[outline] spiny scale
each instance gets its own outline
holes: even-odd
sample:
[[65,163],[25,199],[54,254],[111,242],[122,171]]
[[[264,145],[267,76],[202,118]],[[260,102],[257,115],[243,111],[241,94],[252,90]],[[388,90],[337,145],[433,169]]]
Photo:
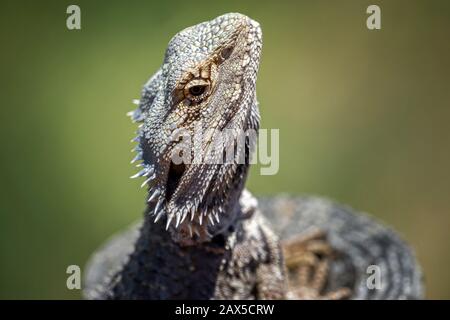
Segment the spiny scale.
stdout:
[[142,153],[138,153],[132,161],[131,159],[131,164],[135,163],[137,161],[143,160],[142,155]]
[[154,223],[156,223],[162,216],[164,212],[163,210],[160,210],[158,214],[156,216],[154,220]]
[[161,193],[162,192],[158,189],[156,189],[151,195],[148,200],[147,202],[151,202],[157,198]]
[[141,188],[142,188],[149,183],[149,182],[154,180],[155,179],[155,175],[153,174],[152,176],[148,178],[141,184]]
[[181,214],[179,213],[177,213],[176,216],[176,222],[175,226],[177,229],[180,223]]
[[189,214],[186,212],[185,211],[182,215],[181,222],[179,223],[183,223],[183,222],[187,216]]
[[164,201],[164,199],[160,198],[157,203],[154,210],[154,214],[157,214],[161,208]]
[[136,146],[132,149],[131,148],[131,152],[141,152],[142,150],[142,148],[138,145]]
[[147,177],[151,175],[155,176],[154,175],[154,170],[153,166],[148,165],[144,164],[139,164],[139,166],[143,166],[144,168],[136,174],[130,177],[130,178],[135,179],[133,178],[143,177]]
[[167,218],[166,229],[166,230],[168,229],[171,222],[173,218],[173,214],[169,214]]

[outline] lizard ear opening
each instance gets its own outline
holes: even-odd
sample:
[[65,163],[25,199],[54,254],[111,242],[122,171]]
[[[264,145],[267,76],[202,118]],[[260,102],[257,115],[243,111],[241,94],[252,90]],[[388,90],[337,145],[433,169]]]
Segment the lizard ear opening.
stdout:
[[233,51],[234,47],[230,46],[226,47],[220,51],[220,57],[222,61],[228,59],[231,55]]

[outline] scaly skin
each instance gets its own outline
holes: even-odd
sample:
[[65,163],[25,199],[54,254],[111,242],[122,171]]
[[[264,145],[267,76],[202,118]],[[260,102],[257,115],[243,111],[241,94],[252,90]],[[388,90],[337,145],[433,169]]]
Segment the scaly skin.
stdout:
[[[255,88],[262,43],[261,30],[258,23],[241,14],[228,14],[183,30],[170,41],[162,66],[144,86],[138,109],[131,114],[134,121],[141,123],[137,139],[138,145],[135,161],[141,161],[142,170],[134,177],[144,176],[150,190],[143,222],[110,241],[91,261],[86,280],[85,296],[94,299],[244,299],[327,298],[361,298],[358,287],[363,283],[367,259],[357,260],[358,254],[349,245],[349,253],[338,239],[348,239],[347,246],[357,239],[342,235],[340,229],[329,225],[334,222],[350,223],[359,219],[352,212],[332,213],[324,220],[314,220],[314,210],[300,210],[305,203],[301,199],[278,202],[274,199],[264,203],[262,210],[275,224],[284,244],[285,260],[281,243],[258,208],[256,200],[244,189],[253,145],[247,141],[243,146],[232,144],[237,154],[243,156],[244,162],[219,163],[225,152],[224,148],[214,148],[212,130],[228,130],[234,140],[239,132],[259,129],[259,115]],[[324,235],[296,239],[295,236],[305,234],[305,227],[285,234],[278,227],[285,217],[295,224],[298,218],[311,220],[308,224],[325,231]],[[408,257],[416,270],[414,258],[407,247],[390,232],[385,244],[380,245],[380,258],[387,247],[400,250],[401,257]],[[186,142],[178,137],[186,134],[193,138],[195,153],[183,152],[181,157],[193,155],[197,161],[180,164],[173,159]],[[390,298],[421,298],[420,276],[415,275],[407,280],[412,281],[415,289],[397,291]],[[357,229],[372,226],[379,232],[373,235],[387,235],[386,229],[369,219],[366,224],[353,223]],[[328,259],[336,249],[347,254],[345,259]],[[346,271],[349,281],[336,281],[336,275],[342,275],[342,270]],[[389,275],[403,272],[404,268],[390,268]],[[317,265],[316,276],[310,281],[310,271]],[[369,240],[366,244],[376,246],[380,242]],[[198,130],[205,134],[201,137],[195,135]],[[343,266],[337,272],[333,266]],[[393,287],[403,286],[396,281]]]

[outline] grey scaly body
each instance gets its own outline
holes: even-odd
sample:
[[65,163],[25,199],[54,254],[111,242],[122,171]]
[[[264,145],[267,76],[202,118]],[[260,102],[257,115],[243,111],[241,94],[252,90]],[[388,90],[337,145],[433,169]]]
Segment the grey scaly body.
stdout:
[[[131,115],[133,120],[141,123],[137,139],[138,143],[136,161],[141,161],[142,170],[135,177],[145,177],[150,190],[143,222],[112,239],[91,260],[85,283],[85,296],[94,299],[247,299],[320,297],[320,294],[346,287],[353,298],[420,298],[422,294],[420,273],[410,249],[392,232],[366,217],[358,215],[321,199],[279,197],[261,200],[262,206],[258,209],[258,203],[244,187],[249,165],[248,157],[254,147],[247,140],[242,147],[233,144],[234,151],[243,155],[244,162],[221,163],[225,150],[213,148],[211,132],[228,130],[235,139],[239,132],[251,130],[257,131],[259,127],[259,115],[255,87],[262,43],[261,30],[258,23],[241,14],[226,14],[215,19],[183,30],[170,41],[162,66],[145,85],[138,107]],[[296,235],[307,234],[311,226],[322,230],[326,237],[309,239],[324,251],[311,258],[320,262],[322,272],[326,265],[322,260],[326,244],[338,253],[330,262],[327,279],[320,288],[306,292],[297,289],[296,272],[304,259],[291,253],[297,242]],[[372,264],[380,265],[387,284],[383,290],[369,291],[365,285],[367,267]],[[179,138],[186,134],[194,138],[194,147],[200,156],[199,162],[174,162],[174,153],[183,158],[191,152],[179,152],[184,140]],[[201,139],[196,136],[197,128],[206,134]],[[349,296],[341,292],[340,297]]]

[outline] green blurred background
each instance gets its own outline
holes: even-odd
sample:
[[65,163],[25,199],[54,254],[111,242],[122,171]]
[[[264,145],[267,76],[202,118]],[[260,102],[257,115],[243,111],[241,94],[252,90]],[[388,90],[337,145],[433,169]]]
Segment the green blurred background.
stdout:
[[[0,263],[0,298],[80,298],[80,292],[66,290],[66,267],[71,264],[84,265],[91,252],[113,233],[141,216],[144,205],[144,190],[139,189],[140,182],[128,179],[133,172],[129,142],[136,128],[124,114],[132,108],[131,100],[139,96],[141,86],[160,65],[167,42],[180,29],[231,11],[241,12],[260,22],[263,28],[264,44],[258,86],[263,128],[280,128],[280,172],[274,176],[261,176],[254,167],[247,186],[256,194],[305,193],[323,195],[373,214],[396,228],[414,247],[425,272],[428,298],[450,298],[449,251],[450,197],[450,116],[450,1],[271,1],[170,1],[160,3],[145,1],[2,1],[0,13],[1,122]],[[370,31],[365,27],[366,9],[369,4],[379,4],[382,12],[382,30]],[[66,7],[74,3],[80,5],[82,30],[69,32],[66,27]]]

